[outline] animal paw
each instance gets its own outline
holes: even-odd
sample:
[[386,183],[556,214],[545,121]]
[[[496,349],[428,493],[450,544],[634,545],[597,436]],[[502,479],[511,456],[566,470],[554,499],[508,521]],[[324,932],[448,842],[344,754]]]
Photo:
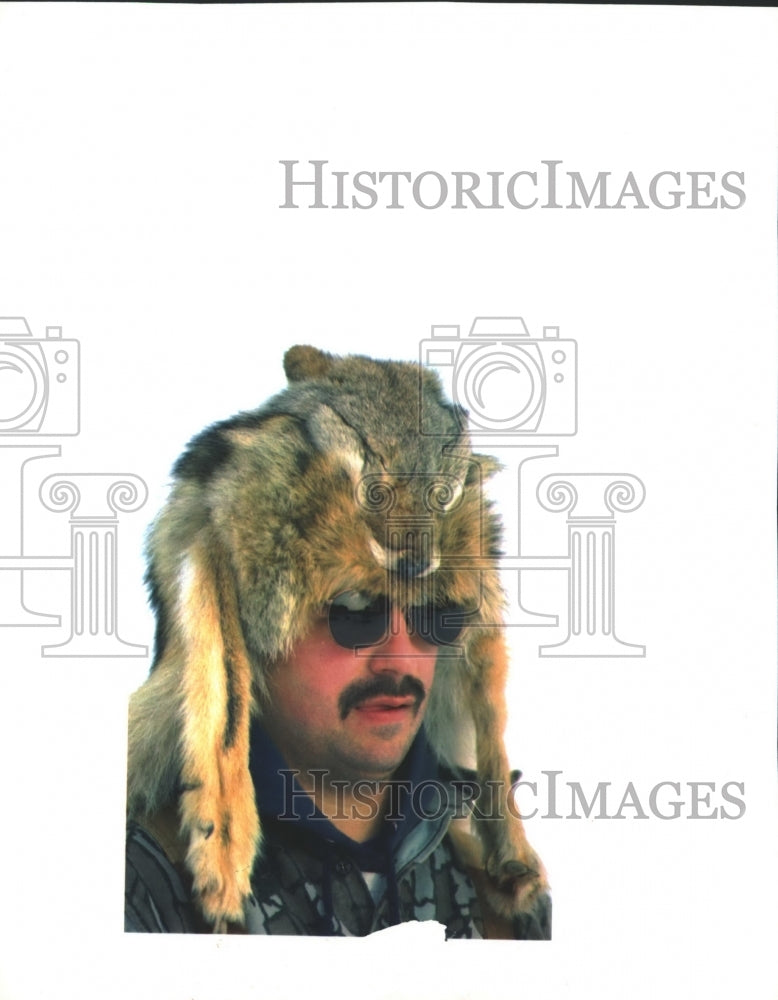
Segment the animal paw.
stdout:
[[504,916],[511,918],[534,911],[543,897],[547,897],[548,887],[546,874],[539,859],[530,848],[526,847],[522,853],[524,859],[512,858],[505,859],[495,853],[486,859],[486,871],[490,881],[489,901],[497,912]]
[[244,902],[251,892],[250,883],[251,864],[237,857],[232,845],[226,844],[212,824],[206,824],[195,831],[191,837],[187,863],[193,878],[192,888],[204,916],[217,933],[225,932],[229,923],[242,923],[244,918]]

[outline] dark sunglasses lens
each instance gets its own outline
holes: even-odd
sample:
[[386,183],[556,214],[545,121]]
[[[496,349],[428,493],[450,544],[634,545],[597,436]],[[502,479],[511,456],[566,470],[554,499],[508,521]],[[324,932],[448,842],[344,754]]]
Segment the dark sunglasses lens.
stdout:
[[337,644],[345,648],[352,649],[375,645],[384,638],[388,630],[389,614],[389,605],[386,597],[381,597],[371,600],[355,592],[350,592],[333,599],[329,611],[329,626],[332,637]]
[[408,619],[409,627],[421,638],[428,643],[440,646],[453,645],[460,635],[464,624],[463,619],[464,609],[451,605],[440,607],[430,604],[421,606],[413,606],[408,610]]

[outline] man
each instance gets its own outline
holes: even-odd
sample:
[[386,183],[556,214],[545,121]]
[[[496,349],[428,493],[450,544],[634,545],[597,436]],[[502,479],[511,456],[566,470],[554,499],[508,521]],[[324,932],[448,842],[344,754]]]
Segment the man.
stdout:
[[[149,580],[158,623],[155,662],[149,678],[130,703],[126,924],[128,930],[360,935],[409,919],[438,919],[453,937],[548,937],[550,908],[544,869],[528,844],[512,801],[503,744],[505,655],[499,616],[502,597],[495,563],[498,528],[480,489],[491,462],[470,452],[462,411],[443,400],[437,378],[413,365],[328,355],[298,346],[284,357],[290,388],[259,410],[213,426],[193,441],[176,466],[174,491],[151,534]],[[480,842],[458,828],[479,787],[458,765],[457,739],[468,719],[474,729],[478,777],[490,794],[475,804]]]

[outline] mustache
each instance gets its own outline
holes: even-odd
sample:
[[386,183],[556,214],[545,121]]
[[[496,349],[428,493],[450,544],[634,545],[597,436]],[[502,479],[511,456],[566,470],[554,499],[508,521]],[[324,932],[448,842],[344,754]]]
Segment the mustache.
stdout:
[[381,674],[373,678],[353,682],[344,689],[338,700],[338,706],[341,720],[345,719],[349,712],[363,702],[372,698],[381,696],[400,697],[414,697],[414,712],[417,712],[426,695],[426,689],[421,681],[410,675],[405,675],[399,681],[390,674]]

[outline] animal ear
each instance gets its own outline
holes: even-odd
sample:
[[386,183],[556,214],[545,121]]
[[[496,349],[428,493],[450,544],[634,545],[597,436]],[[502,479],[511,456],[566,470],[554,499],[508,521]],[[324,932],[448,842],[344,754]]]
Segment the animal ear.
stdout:
[[250,893],[249,879],[259,842],[259,825],[252,782],[248,768],[251,685],[251,669],[241,630],[234,573],[223,545],[210,526],[202,528],[185,555],[178,598],[178,651],[182,668],[181,729],[181,832],[188,846],[186,860],[203,913],[219,931],[229,922],[242,921],[244,901]]
[[289,382],[296,382],[320,378],[326,375],[332,367],[334,360],[333,356],[314,347],[305,345],[298,345],[288,349],[284,356],[284,370]]
[[473,453],[471,457],[472,461],[469,467],[466,479],[467,484],[472,484],[479,480],[486,481],[505,467],[498,460],[490,456]]

